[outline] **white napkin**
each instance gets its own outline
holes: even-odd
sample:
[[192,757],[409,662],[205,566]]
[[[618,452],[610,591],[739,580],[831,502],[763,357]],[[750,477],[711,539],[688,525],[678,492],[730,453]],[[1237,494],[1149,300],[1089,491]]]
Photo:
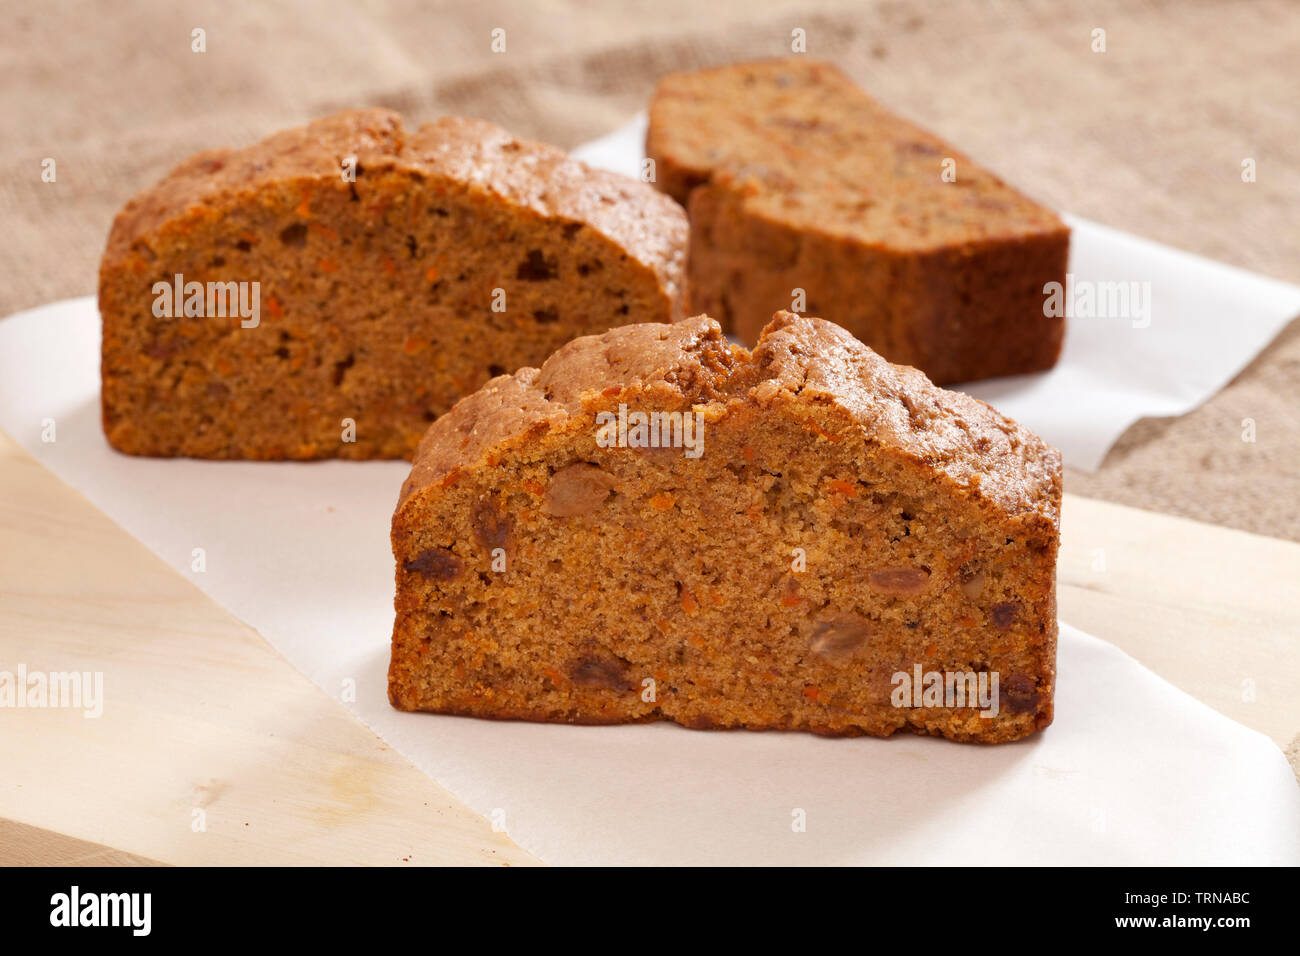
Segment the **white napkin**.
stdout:
[[[101,433],[98,402],[99,324],[94,302],[85,297],[0,320],[0,428],[221,604],[253,626],[295,666],[337,699],[346,681],[355,681],[356,701],[346,704],[366,724],[474,810],[500,822],[520,845],[548,863],[862,863],[951,864],[1054,863],[1300,864],[1300,791],[1282,754],[1269,739],[1229,720],[1175,689],[1114,647],[1067,626],[1061,628],[1056,724],[1016,745],[977,746],[913,737],[827,740],[804,734],[688,731],[674,726],[568,727],[397,713],[387,705],[385,677],[392,621],[393,565],[388,539],[389,519],[408,466],[401,462],[247,463],[133,458],[112,452]],[[191,571],[194,548],[204,548],[206,572]],[[55,442],[41,441],[46,418],[55,422]],[[802,810],[807,830],[793,829]]]
[[[1071,305],[1061,362],[1049,372],[956,386],[1022,423],[1061,450],[1066,465],[1093,472],[1120,435],[1139,418],[1181,415],[1203,403],[1241,371],[1300,311],[1300,288],[1068,215],[1064,218],[1073,231],[1069,272],[1074,279],[1061,299]],[[576,149],[573,155],[592,165],[639,178],[644,150],[646,119],[644,113],[617,131]],[[790,305],[777,302],[773,311]],[[1091,307],[1082,297],[1092,295]]]

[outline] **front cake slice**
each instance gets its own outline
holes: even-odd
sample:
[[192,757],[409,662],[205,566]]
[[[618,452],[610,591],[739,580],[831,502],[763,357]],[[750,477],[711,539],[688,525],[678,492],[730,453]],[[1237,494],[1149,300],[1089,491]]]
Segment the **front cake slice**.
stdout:
[[347,111],[279,134],[246,149],[201,152],[126,205],[113,225],[100,273],[103,429],[113,447],[132,454],[255,459],[411,457],[430,421],[496,374],[543,360],[568,339],[633,322],[669,322],[680,318],[687,225],[679,206],[643,183],[585,167],[555,148],[517,139],[486,121],[447,117],[408,132],[390,110]]
[[701,316],[672,326],[640,324],[572,341],[537,368],[495,378],[428,429],[392,521],[397,597],[388,693],[395,708],[580,724],[670,719],[693,728],[780,728],[835,735],[888,734],[901,729],[987,743],[1020,738],[1051,722],[1056,651],[1055,576],[1061,482],[1059,454],[1022,427],[966,395],[941,390],[915,369],[891,365],[829,321],[778,313],[751,352],[728,343],[714,320]]

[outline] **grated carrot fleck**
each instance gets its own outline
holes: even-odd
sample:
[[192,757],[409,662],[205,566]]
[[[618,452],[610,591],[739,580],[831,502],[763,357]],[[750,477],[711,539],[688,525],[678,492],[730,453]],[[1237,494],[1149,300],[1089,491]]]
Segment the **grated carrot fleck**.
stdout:
[[824,438],[834,443],[839,443],[842,439],[842,437],[831,433],[822,428],[815,422],[808,423],[808,429],[819,436]]

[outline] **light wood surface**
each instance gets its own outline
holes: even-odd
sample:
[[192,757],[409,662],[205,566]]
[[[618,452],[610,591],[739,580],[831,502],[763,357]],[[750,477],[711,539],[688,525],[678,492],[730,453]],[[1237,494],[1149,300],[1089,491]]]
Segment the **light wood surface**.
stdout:
[[1300,544],[1067,494],[1063,512],[1058,592],[1059,618],[1119,647],[1180,689],[1236,721],[1264,733],[1285,749],[1300,733]]
[[[0,826],[0,864],[62,861],[103,848],[173,864],[527,864],[534,860],[460,804],[288,664],[254,630],[224,611],[0,432],[0,669],[102,671],[105,709],[97,720],[70,709],[0,709],[0,819],[22,827]],[[33,826],[79,841],[52,840],[46,857],[34,844]],[[205,830],[195,832],[196,811],[202,811]]]
[[[103,671],[106,708],[98,720],[70,710],[0,709],[0,864],[60,863],[129,864],[345,863],[366,864],[526,864],[536,862],[412,766],[283,660],[254,630],[226,613],[0,432],[0,668]],[[1285,746],[1300,730],[1300,671],[1299,545],[1067,495],[1063,524],[1060,601],[1062,619],[1114,643],[1193,696]],[[1243,699],[1245,680],[1254,680],[1254,700]],[[195,831],[196,811],[202,811],[205,829]]]

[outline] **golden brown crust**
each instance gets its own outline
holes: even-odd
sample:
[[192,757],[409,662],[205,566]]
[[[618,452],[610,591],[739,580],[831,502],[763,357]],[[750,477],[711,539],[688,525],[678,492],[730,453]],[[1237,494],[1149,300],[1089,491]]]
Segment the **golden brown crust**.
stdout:
[[[834,67],[802,56],[669,75],[661,81],[652,100],[646,151],[656,162],[657,185],[688,207],[691,215],[690,310],[714,315],[742,339],[753,342],[773,309],[790,304],[799,289],[807,299],[800,311],[836,321],[892,361],[919,367],[940,384],[1046,369],[1056,362],[1063,339],[1064,320],[1043,315],[1043,284],[1064,279],[1070,232],[1053,212],[1025,197],[938,138],[885,110]],[[941,178],[949,162],[956,180]]]
[[[719,407],[767,382],[807,403],[836,405],[848,413],[866,441],[895,448],[961,494],[987,501],[1009,515],[1036,513],[1055,526],[1059,521],[1061,454],[1024,427],[967,394],[938,388],[918,369],[889,363],[838,326],[820,319],[778,312],[763,332],[752,354],[727,343],[716,320],[700,315],[667,327],[633,325],[574,340],[561,348],[538,369],[528,368],[495,379],[464,400],[425,434],[402,492],[399,505],[419,489],[437,484],[456,469],[474,469],[521,437],[560,427],[583,412],[585,404],[611,387],[630,393],[666,393],[683,404]],[[774,389],[762,389],[770,402]]]
[[[779,312],[751,352],[727,343],[717,323],[702,315],[671,326],[628,326],[568,343],[539,368],[496,378],[429,428],[401,494],[392,527],[397,587],[389,698],[398,708],[496,718],[599,724],[668,718],[693,728],[799,729],[834,736],[912,731],[988,743],[1015,739],[1051,723],[1055,672],[1055,568],[1061,489],[1060,454],[1022,427],[966,395],[940,390],[914,369],[892,366],[832,323]],[[592,440],[598,413],[620,406],[698,413],[709,441],[695,462],[669,449],[615,450]],[[890,704],[890,678],[916,665],[928,672],[1000,674],[1002,714],[989,721],[970,707],[908,708]],[[793,545],[807,551],[807,569],[788,566]],[[649,701],[638,695],[648,680],[660,690]]]
[[626,178],[583,164],[550,145],[517,139],[493,123],[450,115],[425,124],[408,134],[398,113],[375,108],[344,111],[300,127],[284,130],[246,148],[204,150],[181,163],[163,180],[133,198],[115,218],[105,253],[106,266],[129,254],[132,243],[203,207],[225,207],[264,188],[287,181],[315,180],[331,187],[339,180],[342,160],[354,156],[361,170],[397,169],[448,180],[467,182],[541,216],[586,224],[625,249],[632,258],[649,266],[674,300],[681,296],[685,229],[676,210]]

